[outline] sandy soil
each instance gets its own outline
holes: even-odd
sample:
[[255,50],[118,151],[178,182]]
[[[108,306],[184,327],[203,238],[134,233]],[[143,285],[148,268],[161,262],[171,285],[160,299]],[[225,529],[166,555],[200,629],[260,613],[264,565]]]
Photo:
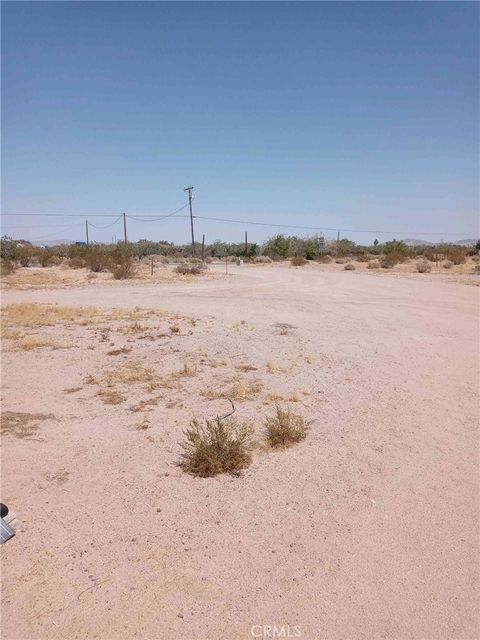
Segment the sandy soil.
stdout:
[[[285,266],[230,267],[231,275],[160,283],[102,283],[65,288],[3,291],[2,305],[33,302],[98,308],[72,321],[69,313],[55,326],[23,325],[12,306],[6,314],[2,361],[4,429],[2,461],[2,498],[16,513],[20,522],[16,537],[2,547],[3,638],[230,640],[272,636],[268,626],[311,639],[474,639],[478,634],[478,289],[430,273],[394,277],[317,265],[296,269]],[[278,400],[313,421],[305,442],[280,452],[256,451],[252,466],[240,477],[193,478],[178,469],[179,439],[192,417],[210,417],[229,409],[217,394],[235,384],[247,385],[255,380],[261,387],[253,399],[235,402],[238,419],[253,419],[260,436],[264,419]]]

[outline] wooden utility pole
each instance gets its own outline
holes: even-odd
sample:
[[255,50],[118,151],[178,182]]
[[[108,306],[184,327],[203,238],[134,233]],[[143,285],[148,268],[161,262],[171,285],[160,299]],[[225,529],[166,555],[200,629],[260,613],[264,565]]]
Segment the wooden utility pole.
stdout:
[[203,234],[202,237],[202,245],[201,254],[202,262],[204,261],[204,257],[205,241],[205,234]]
[[248,240],[247,231],[245,231],[245,250],[244,252],[246,257],[248,254]]
[[123,213],[123,217],[124,235],[124,241],[126,245],[128,241],[127,238],[127,228],[126,219],[126,215],[127,214]]
[[189,187],[184,189],[184,192],[188,192],[189,202],[190,217],[191,229],[192,253],[192,256],[195,256],[195,250],[194,229],[193,221],[192,204],[192,195],[193,187]]
[[88,224],[88,220],[85,221],[86,233],[86,245],[89,246],[89,233]]
[[338,230],[337,235],[337,257],[339,253],[340,239],[340,233]]

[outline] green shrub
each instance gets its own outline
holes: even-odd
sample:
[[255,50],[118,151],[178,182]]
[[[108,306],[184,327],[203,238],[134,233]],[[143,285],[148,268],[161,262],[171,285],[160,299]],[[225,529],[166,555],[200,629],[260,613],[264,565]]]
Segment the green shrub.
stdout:
[[85,259],[87,267],[90,271],[95,272],[100,272],[106,270],[110,265],[110,257],[105,247],[101,245],[91,244],[87,249],[85,253]]
[[244,423],[240,424],[233,420],[226,420],[218,416],[212,421],[207,420],[204,427],[197,419],[193,420],[189,428],[184,432],[185,441],[180,443],[183,450],[180,465],[185,471],[195,476],[208,477],[222,473],[237,474],[251,464],[253,444],[253,429],[251,425]]
[[265,437],[271,447],[276,448],[288,447],[305,439],[308,429],[303,416],[294,413],[287,409],[285,410],[277,405],[275,414],[271,417],[268,417],[265,422]]

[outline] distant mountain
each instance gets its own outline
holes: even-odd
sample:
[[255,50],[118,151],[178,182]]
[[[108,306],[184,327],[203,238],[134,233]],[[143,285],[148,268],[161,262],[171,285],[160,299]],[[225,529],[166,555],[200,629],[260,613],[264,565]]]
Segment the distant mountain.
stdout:
[[469,239],[461,240],[453,242],[449,242],[442,239],[439,239],[436,243],[431,241],[415,239],[406,239],[402,241],[409,246],[415,247],[416,246],[432,246],[436,244],[444,243],[456,245],[461,246],[471,246],[476,245],[477,239]]
[[430,246],[434,244],[434,243],[429,241],[416,239],[406,239],[402,241],[406,244],[406,245],[414,247],[415,246]]
[[472,246],[476,244],[478,240],[479,239],[466,239],[464,240],[460,240],[455,242],[454,244],[462,246]]

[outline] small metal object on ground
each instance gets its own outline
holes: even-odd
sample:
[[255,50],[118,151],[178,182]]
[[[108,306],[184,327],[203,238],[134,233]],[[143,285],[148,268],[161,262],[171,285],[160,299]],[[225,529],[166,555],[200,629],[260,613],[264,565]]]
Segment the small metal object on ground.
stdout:
[[15,535],[15,532],[13,528],[2,518],[0,518],[0,544],[3,544]]

